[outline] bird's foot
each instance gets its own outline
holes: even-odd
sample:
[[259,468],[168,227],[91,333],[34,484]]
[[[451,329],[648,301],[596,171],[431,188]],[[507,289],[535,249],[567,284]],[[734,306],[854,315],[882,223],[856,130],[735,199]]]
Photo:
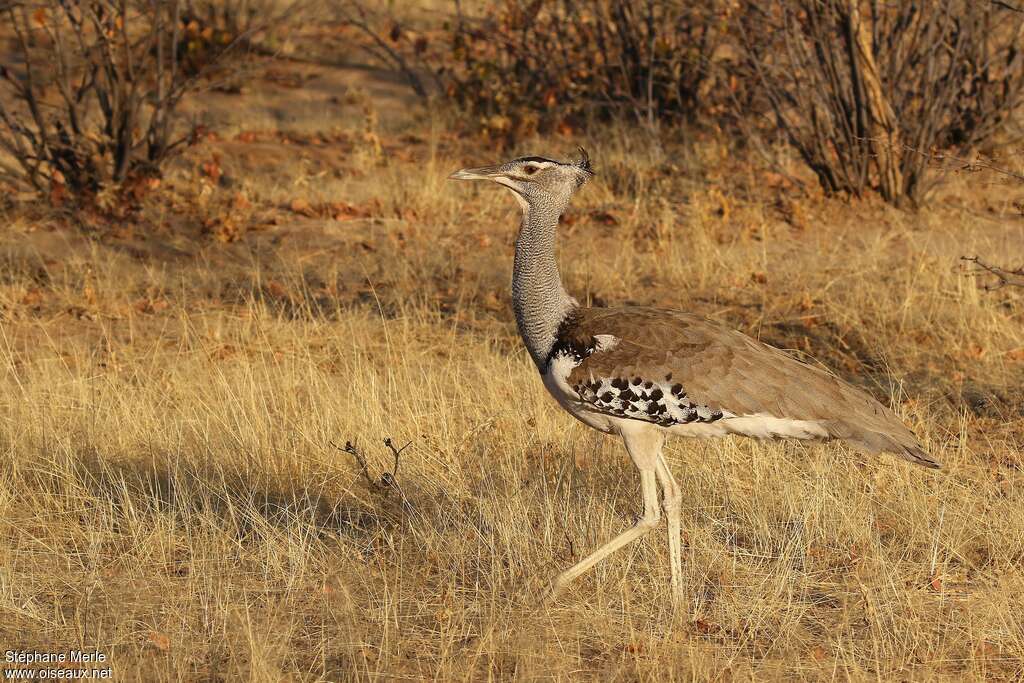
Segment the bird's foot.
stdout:
[[556,578],[545,583],[539,592],[537,601],[539,606],[545,606],[551,603],[561,592],[564,587],[559,580]]
[[559,574],[551,579],[543,582],[535,593],[536,597],[536,603],[538,607],[547,606],[551,604],[564,590],[566,586],[570,583],[571,579],[567,580],[563,574]]

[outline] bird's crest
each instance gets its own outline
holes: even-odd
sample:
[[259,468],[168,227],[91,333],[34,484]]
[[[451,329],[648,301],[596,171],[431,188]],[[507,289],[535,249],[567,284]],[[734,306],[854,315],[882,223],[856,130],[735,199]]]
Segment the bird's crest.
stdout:
[[583,147],[579,147],[580,159],[574,164],[580,169],[591,175],[596,174],[592,166],[590,158],[587,152]]

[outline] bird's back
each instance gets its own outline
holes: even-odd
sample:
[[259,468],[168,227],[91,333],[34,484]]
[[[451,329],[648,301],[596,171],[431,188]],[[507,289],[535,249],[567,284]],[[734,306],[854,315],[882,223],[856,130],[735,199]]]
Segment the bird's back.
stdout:
[[819,368],[807,364],[779,350],[712,321],[677,311],[643,307],[577,309],[560,327],[552,355],[570,359],[572,367],[564,380],[587,408],[619,419],[642,420],[670,429],[709,429],[713,422],[727,433],[747,433],[764,436],[830,437],[840,439],[867,453],[889,452],[924,466],[939,467],[922,448],[919,441],[894,413],[865,392]]

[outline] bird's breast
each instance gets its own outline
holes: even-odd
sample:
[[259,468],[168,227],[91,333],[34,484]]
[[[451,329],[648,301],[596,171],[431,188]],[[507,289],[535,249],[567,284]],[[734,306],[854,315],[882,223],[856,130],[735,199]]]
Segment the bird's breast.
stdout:
[[583,361],[577,354],[568,353],[553,353],[550,357],[542,375],[542,381],[549,392],[565,410],[585,424],[600,431],[608,433],[614,431],[612,422],[607,416],[589,409],[578,393],[569,385],[568,380],[570,373]]

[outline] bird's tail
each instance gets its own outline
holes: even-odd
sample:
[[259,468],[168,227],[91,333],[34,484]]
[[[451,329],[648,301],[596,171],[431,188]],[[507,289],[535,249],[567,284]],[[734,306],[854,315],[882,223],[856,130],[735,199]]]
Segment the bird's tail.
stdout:
[[900,423],[879,428],[881,425],[860,425],[845,421],[837,421],[828,425],[828,432],[835,438],[843,440],[858,450],[870,454],[885,452],[891,453],[910,462],[933,469],[939,469],[941,464],[926,452],[914,434]]

